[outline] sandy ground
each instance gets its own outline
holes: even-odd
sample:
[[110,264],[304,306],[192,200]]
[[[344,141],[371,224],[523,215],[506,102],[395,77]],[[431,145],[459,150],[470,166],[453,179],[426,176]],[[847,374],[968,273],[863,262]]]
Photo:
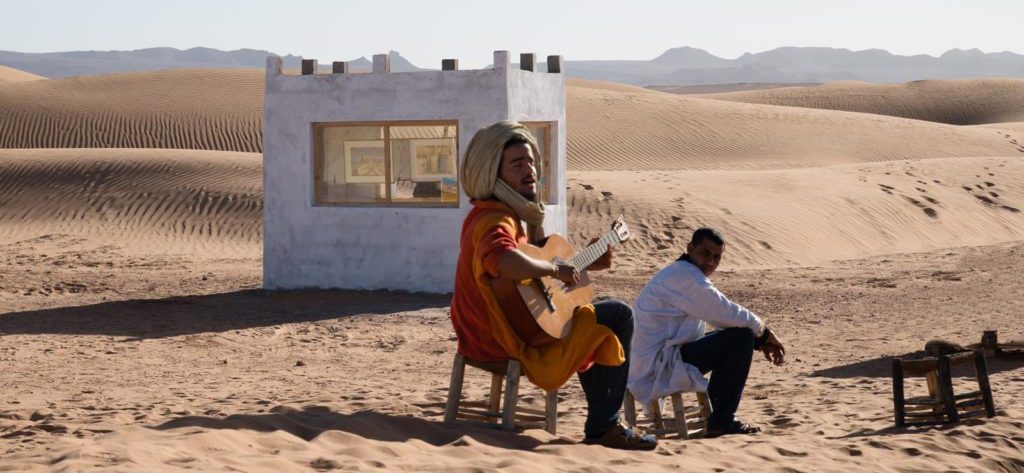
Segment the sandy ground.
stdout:
[[1024,121],[1024,79],[986,79],[948,80],[925,80],[899,84],[879,84],[851,81],[841,81],[808,88],[797,88],[793,87],[711,94],[702,97],[730,101],[849,111],[886,115],[958,125],[970,125],[1017,121]]
[[[998,330],[1002,340],[1024,339],[1019,316],[1024,304],[1024,129],[1019,118],[1006,119],[986,80],[957,84],[959,93],[973,97],[960,115],[986,125],[962,126],[897,116],[704,99],[597,82],[570,81],[568,92],[570,238],[579,245],[604,230],[618,214],[625,215],[636,236],[617,252],[615,270],[594,274],[599,295],[631,302],[653,272],[679,256],[691,231],[701,224],[719,226],[728,238],[726,260],[715,279],[727,294],[765,317],[789,345],[789,363],[779,368],[757,359],[739,416],[766,428],[760,435],[709,440],[665,440],[654,453],[628,453],[579,444],[586,406],[575,380],[560,391],[559,435],[533,430],[514,435],[476,426],[440,423],[455,346],[445,295],[332,291],[261,291],[262,172],[258,150],[260,71],[136,73],[0,84],[0,147],[53,148],[0,150],[0,471],[327,471],[331,470],[560,471],[1024,471],[1024,357],[989,361],[998,417],[933,428],[893,428],[889,356],[917,355],[930,338],[976,343],[984,330]],[[947,91],[938,84],[916,98],[922,117]],[[468,379],[468,396],[480,398],[489,386],[482,375]],[[539,407],[542,393],[525,387],[521,402]],[[957,390],[972,390],[970,378],[957,377]],[[924,392],[923,380],[914,380],[913,394]]]
[[[559,436],[531,430],[517,436],[474,426],[443,426],[441,416],[454,348],[444,296],[338,291],[269,293],[259,290],[260,260],[255,256],[220,260],[187,255],[137,256],[109,242],[53,235],[0,245],[0,278],[3,282],[0,323],[0,360],[5,366],[0,404],[0,471],[175,471],[189,469],[217,471],[408,470],[616,471],[757,469],[764,471],[1016,471],[1022,470],[1024,359],[996,360],[990,368],[999,417],[943,427],[902,430],[893,429],[888,357],[919,351],[928,338],[941,337],[966,343],[976,341],[983,329],[998,329],[1002,338],[1021,338],[1023,245],[1018,243],[876,257],[809,267],[766,270],[737,270],[727,261],[718,279],[723,290],[766,317],[790,345],[789,364],[779,368],[757,359],[739,415],[767,429],[757,436],[687,441],[667,440],[653,453],[626,453],[578,444],[586,405],[574,380],[561,392]],[[654,267],[598,275],[600,294],[631,301]],[[472,376],[467,393],[480,398],[488,385],[481,376]],[[527,387],[523,402],[539,406],[543,396]],[[971,379],[959,378],[959,389],[971,389]]]
[[11,68],[6,66],[0,65],[0,83],[7,83],[22,82],[42,80],[47,78],[40,76],[16,69]]

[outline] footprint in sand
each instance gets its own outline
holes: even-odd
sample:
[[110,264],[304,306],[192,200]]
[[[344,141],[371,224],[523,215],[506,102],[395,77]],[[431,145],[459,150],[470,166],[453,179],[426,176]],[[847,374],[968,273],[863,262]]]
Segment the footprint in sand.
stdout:
[[779,447],[775,447],[776,452],[780,455],[784,457],[805,457],[809,454],[805,452],[799,452],[786,449]]
[[929,217],[934,219],[938,218],[938,213],[932,208],[927,206],[923,203],[917,200],[907,196],[902,197],[920,209]]
[[762,247],[763,248],[767,250],[771,250],[774,248],[768,242],[762,241],[758,241],[758,245],[759,243]]
[[985,196],[977,195],[975,195],[975,198],[987,204],[991,205],[995,205],[995,202],[991,199]]

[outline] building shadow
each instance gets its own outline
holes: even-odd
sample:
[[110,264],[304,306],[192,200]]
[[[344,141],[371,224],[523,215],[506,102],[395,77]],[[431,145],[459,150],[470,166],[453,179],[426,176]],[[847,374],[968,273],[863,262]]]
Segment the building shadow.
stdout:
[[468,437],[479,443],[501,448],[521,450],[532,450],[542,445],[574,442],[560,438],[548,443],[526,435],[519,435],[472,423],[458,423],[450,425],[417,417],[392,415],[371,411],[363,411],[347,414],[336,412],[325,406],[309,406],[299,409],[279,405],[267,414],[237,414],[226,417],[188,416],[178,418],[150,428],[164,431],[187,428],[250,430],[261,432],[284,431],[309,442],[328,431],[345,432],[362,438],[385,442],[404,442],[414,439],[435,446],[440,446],[464,441]]
[[451,295],[414,293],[380,290],[372,291],[324,290],[283,291],[268,291],[260,289],[205,295],[107,302],[90,305],[15,312],[0,314],[0,335],[35,334],[96,335],[119,336],[141,339],[163,338],[205,332],[216,332],[289,323],[334,319],[360,314],[386,314],[430,308],[443,308],[449,305]]
[[[811,372],[810,376],[816,377],[839,378],[869,377],[878,378],[892,378],[892,358],[911,359],[922,358],[928,356],[923,350],[899,355],[880,357],[838,366],[830,367]],[[1024,352],[1008,352],[994,358],[990,357],[986,358],[989,374],[1017,369],[1024,365]],[[956,377],[974,377],[973,364],[955,366],[951,374]]]

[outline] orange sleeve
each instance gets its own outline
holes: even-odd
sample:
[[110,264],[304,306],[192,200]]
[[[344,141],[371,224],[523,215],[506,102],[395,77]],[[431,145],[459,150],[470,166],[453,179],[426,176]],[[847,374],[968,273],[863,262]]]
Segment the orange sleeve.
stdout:
[[482,263],[484,270],[492,277],[498,277],[498,264],[502,255],[506,252],[517,248],[516,240],[512,231],[506,225],[498,224],[484,231],[476,247],[477,257]]

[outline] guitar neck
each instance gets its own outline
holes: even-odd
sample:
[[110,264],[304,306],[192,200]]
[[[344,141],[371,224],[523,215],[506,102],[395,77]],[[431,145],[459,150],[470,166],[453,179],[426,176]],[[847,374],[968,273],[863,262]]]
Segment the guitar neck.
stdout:
[[608,246],[617,246],[620,242],[619,238],[613,230],[601,236],[599,240],[580,251],[576,255],[571,258],[571,264],[581,271],[588,267],[602,256],[606,251]]

